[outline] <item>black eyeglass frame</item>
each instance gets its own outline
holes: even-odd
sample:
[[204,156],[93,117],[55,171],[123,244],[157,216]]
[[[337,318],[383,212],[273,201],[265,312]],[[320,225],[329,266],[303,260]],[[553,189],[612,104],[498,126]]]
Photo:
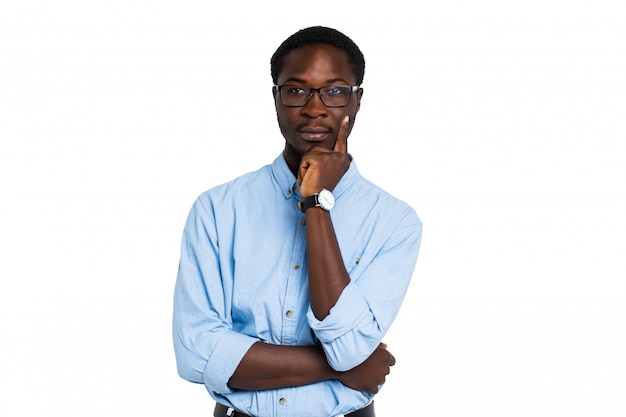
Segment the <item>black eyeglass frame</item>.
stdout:
[[[350,102],[352,94],[360,89],[360,85],[355,85],[351,86],[347,85],[340,85],[328,86],[316,88],[306,87],[307,86],[292,85],[286,84],[288,85],[276,85],[272,86],[277,90],[282,104],[288,107],[303,107],[307,105],[311,98],[313,94],[316,90],[321,100],[326,107],[331,108],[338,108],[347,106]],[[324,100],[324,96],[321,92],[322,89],[330,88],[334,88],[337,87],[350,87],[350,92],[348,96],[348,101],[346,104],[338,106],[334,105],[327,105]],[[309,94],[305,103],[301,105],[292,105],[284,103],[281,89],[284,87],[295,87],[309,90]]]

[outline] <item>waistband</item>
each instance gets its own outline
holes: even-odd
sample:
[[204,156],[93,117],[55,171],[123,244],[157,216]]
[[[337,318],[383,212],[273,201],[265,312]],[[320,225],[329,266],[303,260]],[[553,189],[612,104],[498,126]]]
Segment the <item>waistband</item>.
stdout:
[[[249,415],[234,409],[226,406],[216,402],[216,405],[214,413],[214,417],[253,417]],[[374,403],[372,401],[366,406],[358,410],[345,415],[335,416],[338,417],[375,417]]]

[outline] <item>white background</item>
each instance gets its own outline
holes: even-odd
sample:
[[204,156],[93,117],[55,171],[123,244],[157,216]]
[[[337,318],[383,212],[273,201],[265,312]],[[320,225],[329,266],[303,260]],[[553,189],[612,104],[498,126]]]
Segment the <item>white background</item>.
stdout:
[[206,189],[271,162],[283,148],[271,97],[269,58],[282,40],[299,29],[316,23],[336,27],[352,37],[364,51],[367,64],[362,105],[349,145],[363,175],[412,205],[424,222],[423,244],[409,295],[386,341],[399,361],[377,399],[379,416],[626,416],[626,161],[626,27],[620,1],[406,1],[229,2],[227,6],[203,1],[3,1],[0,7],[0,241],[0,380],[2,384],[1,416],[211,416],[213,404],[203,387],[185,382],[176,375],[170,332],[171,304],[183,224],[193,200]]

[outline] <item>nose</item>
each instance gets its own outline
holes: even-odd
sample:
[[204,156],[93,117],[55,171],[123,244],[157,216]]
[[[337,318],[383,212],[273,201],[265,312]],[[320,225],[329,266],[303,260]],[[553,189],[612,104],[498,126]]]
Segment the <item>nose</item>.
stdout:
[[311,96],[307,103],[301,109],[303,115],[313,118],[324,116],[327,114],[327,108],[322,102],[319,89],[311,91]]

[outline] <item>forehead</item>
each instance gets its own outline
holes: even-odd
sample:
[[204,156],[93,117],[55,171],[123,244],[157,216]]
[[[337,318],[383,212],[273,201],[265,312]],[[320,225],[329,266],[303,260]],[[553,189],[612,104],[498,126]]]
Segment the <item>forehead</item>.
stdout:
[[307,45],[295,49],[289,52],[283,59],[283,66],[278,78],[279,85],[287,81],[297,81],[308,84],[315,85],[319,85],[324,83],[341,81],[348,84],[352,85],[357,81],[348,59],[346,52],[340,49],[330,45]]

